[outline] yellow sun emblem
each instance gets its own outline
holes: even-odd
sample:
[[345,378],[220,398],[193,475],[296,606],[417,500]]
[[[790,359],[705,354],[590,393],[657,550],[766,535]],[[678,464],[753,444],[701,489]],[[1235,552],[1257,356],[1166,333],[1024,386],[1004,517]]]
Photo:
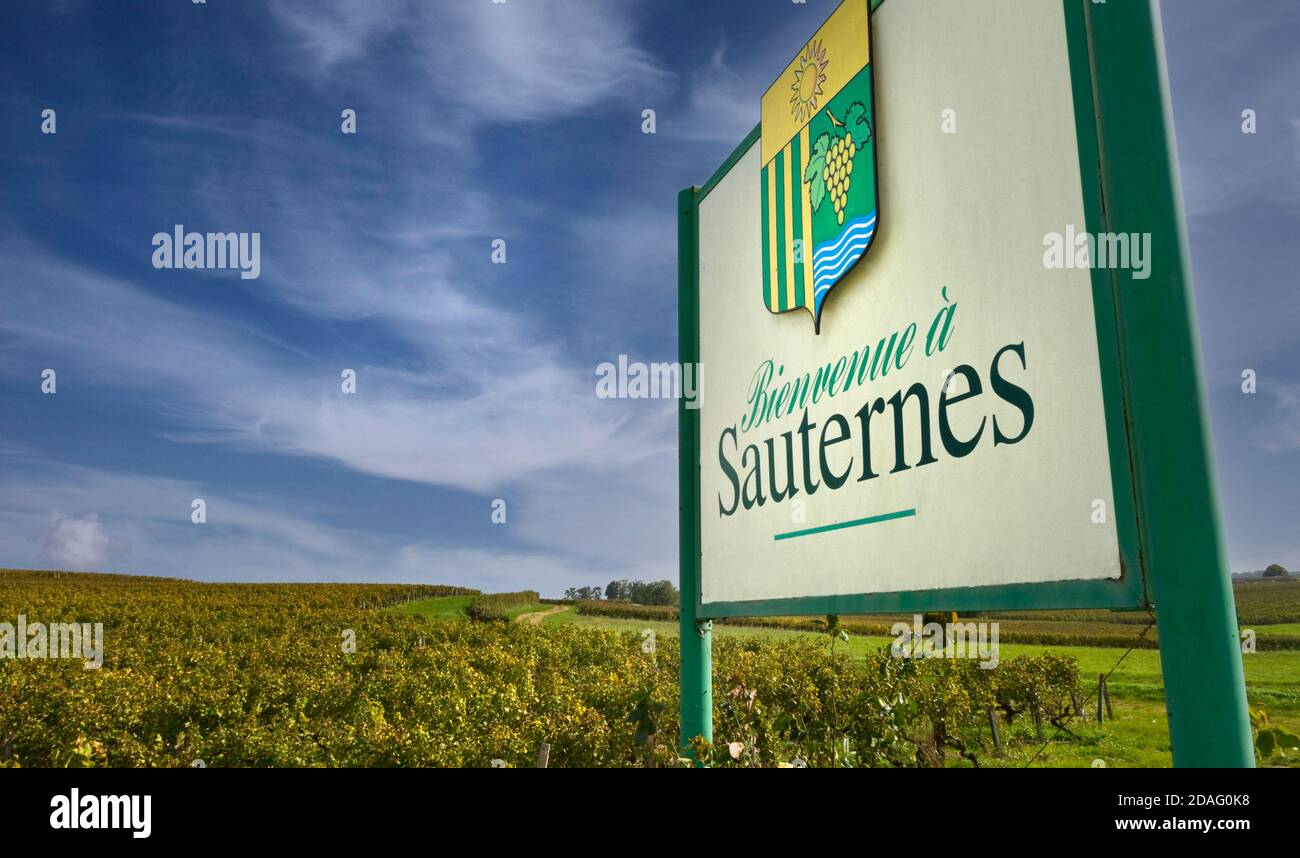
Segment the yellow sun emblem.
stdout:
[[820,39],[808,44],[794,71],[794,79],[792,84],[791,107],[794,118],[802,124],[815,114],[819,106],[819,99],[823,94],[822,84],[826,81],[825,69],[829,63]]

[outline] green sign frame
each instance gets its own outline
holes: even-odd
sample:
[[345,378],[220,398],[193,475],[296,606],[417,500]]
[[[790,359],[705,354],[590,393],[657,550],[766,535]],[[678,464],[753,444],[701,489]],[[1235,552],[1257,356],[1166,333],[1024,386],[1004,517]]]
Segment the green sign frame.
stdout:
[[[722,617],[1071,608],[1140,609],[1160,605],[1159,630],[1175,765],[1253,766],[1234,602],[1224,560],[1207,434],[1170,112],[1157,0],[1063,0],[1087,231],[1091,233],[1148,232],[1152,237],[1151,277],[1140,285],[1121,282],[1115,269],[1093,268],[1091,274],[1121,566],[1119,579],[715,603],[701,602],[700,475],[699,412],[682,403],[679,412],[680,564],[682,664],[682,740],[699,734],[711,739],[711,620]],[[700,203],[759,138],[757,126],[704,185],[679,192],[679,359],[684,366],[699,363],[698,220]]]

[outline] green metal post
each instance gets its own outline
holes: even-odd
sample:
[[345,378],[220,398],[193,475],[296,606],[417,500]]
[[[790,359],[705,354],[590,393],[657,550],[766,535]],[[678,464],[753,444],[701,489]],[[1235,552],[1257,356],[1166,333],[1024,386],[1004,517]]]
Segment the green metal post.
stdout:
[[[680,747],[687,752],[690,740],[698,735],[712,741],[711,623],[698,621],[697,610],[700,599],[699,482],[699,402],[688,404],[684,397],[679,402],[679,580],[680,600],[679,623],[680,651]],[[697,281],[698,269],[696,205],[696,187],[681,190],[678,196],[678,278],[678,313],[679,359],[682,372],[699,365],[698,301]]]
[[1114,271],[1139,514],[1141,555],[1158,617],[1159,641],[1174,765],[1181,767],[1251,767],[1254,763],[1233,594],[1225,566],[1204,409],[1195,320],[1191,302],[1181,205],[1159,13],[1155,0],[1097,3],[1077,0],[1085,6],[1095,73],[1105,229],[1117,233],[1149,233],[1150,278],[1133,280],[1127,271]]

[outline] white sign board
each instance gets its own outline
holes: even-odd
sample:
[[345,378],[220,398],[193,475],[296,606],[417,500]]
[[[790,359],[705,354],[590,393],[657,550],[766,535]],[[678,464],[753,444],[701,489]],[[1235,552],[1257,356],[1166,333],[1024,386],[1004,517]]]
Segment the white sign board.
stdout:
[[770,313],[762,295],[760,141],[752,145],[698,204],[698,317],[702,394],[699,416],[701,602],[706,604],[1119,578],[1121,565],[1092,279],[1082,245],[1087,223],[1065,13],[1057,2],[929,0],[885,3],[871,16],[880,217],[873,245],[827,300],[817,335],[806,312]]

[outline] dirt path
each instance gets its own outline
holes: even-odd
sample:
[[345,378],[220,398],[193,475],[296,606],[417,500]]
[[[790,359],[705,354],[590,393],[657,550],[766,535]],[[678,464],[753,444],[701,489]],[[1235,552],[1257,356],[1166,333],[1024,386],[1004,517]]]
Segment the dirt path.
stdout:
[[567,606],[561,605],[557,605],[545,611],[521,614],[516,618],[516,622],[532,625],[539,625],[545,617],[568,610]]

